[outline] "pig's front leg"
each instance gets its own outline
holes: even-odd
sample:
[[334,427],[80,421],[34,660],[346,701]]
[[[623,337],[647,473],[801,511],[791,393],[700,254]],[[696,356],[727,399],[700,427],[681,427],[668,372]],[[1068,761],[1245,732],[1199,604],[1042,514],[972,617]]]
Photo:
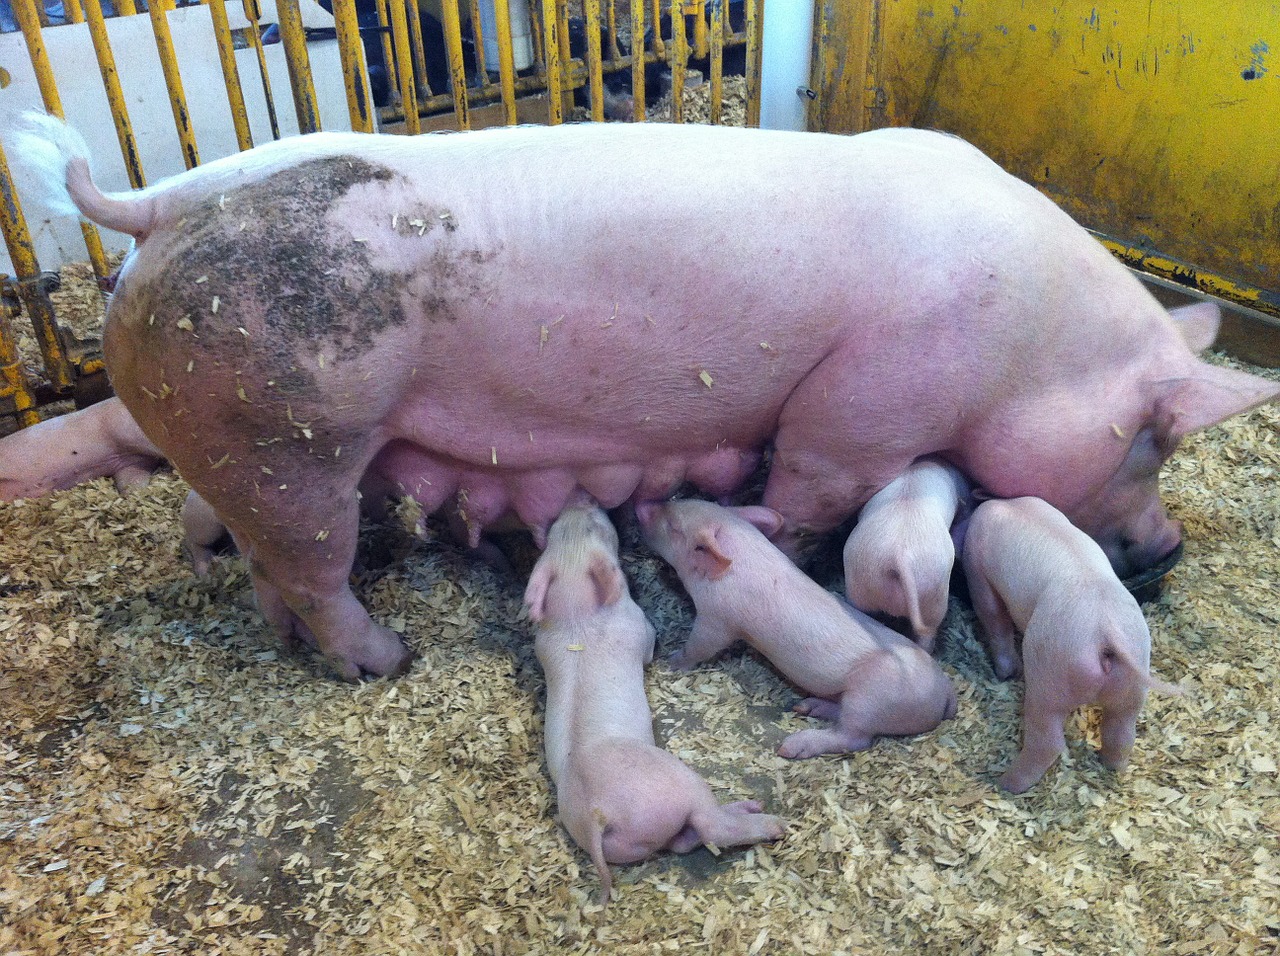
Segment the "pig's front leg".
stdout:
[[839,726],[830,728],[805,730],[795,733],[786,738],[777,750],[778,754],[787,759],[804,759],[828,753],[843,753],[854,752],[868,748],[873,739],[867,734],[851,732]]
[[1016,646],[1017,629],[1003,601],[993,588],[984,571],[978,563],[966,564],[968,588],[975,612],[981,624],[996,676],[1003,680],[1017,676],[1022,670],[1022,662]]
[[688,670],[724,651],[738,639],[738,632],[722,620],[700,613],[696,618],[685,646],[671,655],[669,659],[670,666],[677,670]]

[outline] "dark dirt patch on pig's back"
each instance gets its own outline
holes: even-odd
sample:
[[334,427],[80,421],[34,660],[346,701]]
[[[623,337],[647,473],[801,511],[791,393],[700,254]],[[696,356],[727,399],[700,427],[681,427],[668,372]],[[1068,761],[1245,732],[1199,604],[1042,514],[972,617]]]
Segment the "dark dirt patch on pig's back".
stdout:
[[[330,220],[330,213],[357,185],[392,182],[398,175],[390,169],[356,157],[339,155],[312,159],[272,173],[255,182],[212,195],[188,210],[172,231],[155,233],[140,249],[141,256],[161,258],[138,283],[125,278],[116,296],[134,317],[156,315],[154,325],[139,323],[133,327],[145,336],[149,328],[171,340],[185,331],[197,337],[200,351],[215,355],[244,346],[245,331],[266,341],[254,341],[254,350],[272,358],[271,368],[288,371],[298,352],[326,347],[339,359],[365,352],[379,334],[408,321],[401,297],[405,274],[385,267],[345,225]],[[184,316],[191,325],[189,330],[173,328]]]

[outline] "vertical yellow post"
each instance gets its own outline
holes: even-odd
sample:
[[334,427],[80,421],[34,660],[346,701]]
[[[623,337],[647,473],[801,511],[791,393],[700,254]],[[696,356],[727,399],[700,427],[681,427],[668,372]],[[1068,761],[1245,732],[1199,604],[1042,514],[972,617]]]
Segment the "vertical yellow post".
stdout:
[[[659,60],[665,59],[666,53],[661,30],[661,0],[652,0],[653,36],[653,46],[652,51]],[[639,35],[643,38],[643,32]],[[633,31],[633,39],[635,35]]]
[[[28,427],[41,421],[37,410],[35,396],[24,372],[12,330],[8,308],[0,301],[0,400],[12,399],[20,427]],[[8,281],[8,277],[0,273],[0,292]]]
[[616,16],[616,0],[607,0],[607,24],[610,59],[612,64],[617,65],[621,59],[621,54],[618,42]]
[[530,21],[533,51],[535,62],[543,72],[545,77],[545,68],[546,62],[544,41],[542,28],[545,12],[538,9],[530,8]]
[[761,101],[760,63],[762,19],[761,14],[761,0],[745,0],[745,9],[747,40],[746,61],[746,126],[759,127]]
[[483,27],[481,22],[480,9],[478,0],[470,0],[469,7],[470,21],[477,73],[480,85],[484,86],[488,85],[488,65],[485,58]]
[[25,221],[3,148],[0,146],[0,229],[17,275],[17,290],[35,331],[47,373],[53,386],[60,391],[70,388],[72,381],[72,367],[63,350],[50,302],[37,283],[39,268],[30,234]]
[[247,150],[253,146],[247,111],[237,65],[226,7],[226,0],[203,0],[209,8],[219,53],[219,57],[239,150]]
[[704,0],[686,0],[684,8],[684,14],[694,16],[694,33],[693,56],[698,59],[704,59],[708,57],[708,35]]
[[273,141],[280,139],[278,120],[263,47],[261,41],[259,22],[261,18],[261,13],[256,0],[242,0],[246,18],[249,24],[247,35],[249,45],[255,49]]
[[542,0],[542,6],[545,42],[546,85],[549,100],[548,111],[548,125],[557,125],[563,122],[562,72],[560,52],[560,40],[557,16],[557,0]]
[[646,54],[644,43],[645,22],[644,24],[646,0],[630,0],[631,24],[631,41],[633,112],[633,120],[641,123],[645,118],[645,76]]
[[591,104],[591,120],[601,123],[604,119],[603,98],[602,51],[600,25],[600,0],[583,0],[583,10],[586,23],[586,58]]
[[396,81],[401,91],[402,105],[406,126],[409,132],[416,135],[421,132],[420,120],[411,58],[404,0],[389,0],[393,46],[395,57],[387,61],[388,71],[394,65],[397,77]]
[[375,0],[381,28],[379,32],[380,40],[383,52],[383,62],[389,88],[395,96],[403,99],[402,92],[399,87],[398,71],[396,65],[391,33],[393,28],[389,0]]
[[115,7],[117,16],[133,16],[137,14],[137,9],[134,0],[117,0]]
[[517,121],[517,111],[515,99],[515,71],[510,12],[508,0],[495,0],[495,23],[497,38],[501,94],[504,110],[504,121],[506,125],[515,125]]
[[189,170],[199,164],[198,153],[175,53],[171,31],[167,18],[167,3],[162,0],[150,0],[148,8],[157,50],[170,100],[171,108],[185,164]]
[[277,12],[279,19],[279,28],[300,132],[307,133],[318,131],[321,127],[317,101],[311,74],[309,58],[298,0],[277,0]]
[[683,0],[672,0],[671,7],[672,35],[672,51],[669,63],[671,74],[672,122],[683,123],[683,96],[686,77],[686,68],[688,51],[683,12]]
[[[52,67],[39,25],[36,9],[37,0],[16,0],[14,10],[28,49],[29,59],[36,77],[46,112],[63,119],[64,114]],[[81,228],[90,261],[97,277],[104,278],[108,272],[105,254],[99,233],[93,224],[82,221]],[[77,12],[83,17],[82,11],[77,7]]]
[[431,96],[432,92],[427,73],[424,42],[421,25],[421,13],[419,0],[408,0],[407,14],[410,40],[411,44],[415,75],[418,83],[418,89],[415,94],[420,90],[427,96]]
[[92,40],[117,134],[129,180],[134,188],[143,188],[145,182],[136,143],[129,120],[101,7],[100,0],[85,0],[85,11]]
[[[373,118],[371,114],[363,47],[359,34],[355,0],[335,0],[333,10],[335,21],[335,28],[344,77],[344,83],[352,129],[359,132],[371,133],[374,129]],[[210,0],[217,4],[221,0]]]
[[458,0],[442,0],[442,14],[447,56],[450,73],[456,123],[459,130],[468,130],[470,127],[466,72],[463,57]]
[[711,16],[709,43],[710,71],[710,87],[709,122],[714,125],[720,124],[722,117],[724,22],[726,18],[724,14],[724,0],[710,0],[711,6],[710,10]]
[[64,0],[64,9],[68,23],[80,23],[84,22],[84,12],[80,0]]

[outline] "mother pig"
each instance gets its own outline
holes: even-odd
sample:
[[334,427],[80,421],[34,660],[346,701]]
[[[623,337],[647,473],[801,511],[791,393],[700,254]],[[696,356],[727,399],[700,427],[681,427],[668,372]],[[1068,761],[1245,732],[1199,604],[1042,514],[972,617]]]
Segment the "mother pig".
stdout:
[[415,137],[319,134],[269,144],[129,194],[105,196],[91,182],[83,143],[67,128],[44,118],[25,146],[86,218],[136,237],[110,306],[104,346],[116,391],[137,423],[228,525],[248,558],[263,612],[281,632],[312,637],[345,676],[394,673],[408,658],[395,633],[373,623],[347,586],[358,526],[358,492],[407,490],[430,512],[450,502],[473,534],[511,511],[540,535],[580,487],[606,506],[665,497],[685,479],[718,494],[740,485],[770,440],[776,451],[763,502],[785,515],[784,543],[836,526],[921,454],[941,455],[996,497],[1035,495],[1055,504],[1101,543],[1121,574],[1154,563],[1179,541],[1157,498],[1157,472],[1182,436],[1274,396],[1275,384],[1197,361],[1217,330],[1217,309],[1195,305],[1174,320],[1084,231],[1051,203],[958,138],[898,128],[849,137],[704,127],[589,125]]

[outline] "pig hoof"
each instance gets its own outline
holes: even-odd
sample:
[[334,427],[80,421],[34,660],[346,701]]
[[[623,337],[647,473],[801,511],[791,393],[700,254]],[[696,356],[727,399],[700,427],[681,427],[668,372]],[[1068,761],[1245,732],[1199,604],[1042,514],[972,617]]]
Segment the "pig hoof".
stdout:
[[693,669],[697,664],[689,660],[683,650],[672,653],[668,658],[668,664],[673,670],[680,671],[688,671]]
[[994,663],[994,671],[999,680],[1007,680],[1021,676],[1021,663],[1016,657],[1005,659],[997,659]]
[[1023,793],[1029,789],[1038,781],[1038,777],[1031,779],[1024,779],[1021,775],[1013,773],[1013,771],[1008,771],[1000,778],[999,786],[1006,791],[1012,794],[1019,794]]
[[763,805],[758,801],[752,800],[748,800],[725,804],[722,808],[725,812],[735,814],[753,814],[762,813],[763,809]]
[[787,759],[805,759],[828,753],[843,753],[859,751],[870,746],[871,738],[847,735],[837,730],[824,729],[802,731],[791,735],[778,747],[778,754]]
[[374,625],[371,631],[355,652],[344,653],[332,651],[326,655],[341,678],[350,681],[359,680],[362,676],[379,677],[397,677],[405,673],[412,664],[414,653],[405,646],[397,633],[383,626]]
[[834,720],[839,712],[839,704],[823,698],[811,697],[803,700],[794,705],[793,709],[795,713],[820,719]]

